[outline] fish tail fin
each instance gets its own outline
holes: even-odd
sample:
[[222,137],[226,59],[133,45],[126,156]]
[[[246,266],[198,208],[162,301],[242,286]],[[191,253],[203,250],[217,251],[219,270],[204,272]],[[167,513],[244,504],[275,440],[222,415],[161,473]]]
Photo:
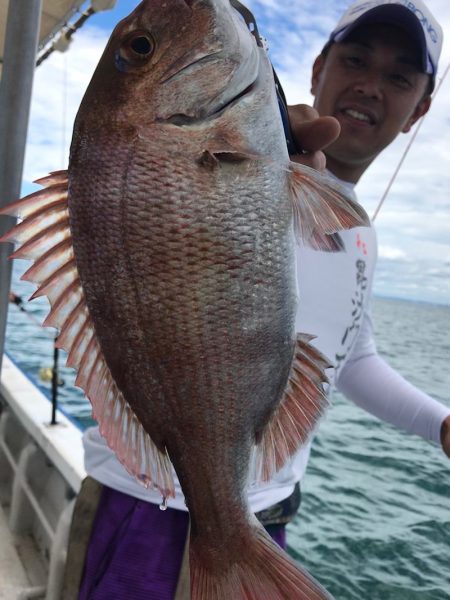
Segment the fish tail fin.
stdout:
[[306,166],[291,162],[289,169],[290,173],[289,178],[292,204],[293,204],[295,230],[297,239],[315,249],[333,252],[345,249],[343,243],[337,232],[360,226],[368,226],[370,221],[364,209],[355,201],[346,195],[346,191],[340,183],[328,175],[319,172]]
[[242,552],[238,558],[228,569],[224,569],[218,556],[220,568],[214,571],[204,566],[195,550],[195,546],[191,546],[190,557],[191,589],[191,600],[333,600],[332,596],[304,569],[296,564],[270,537],[259,524],[254,526],[255,534],[247,541]]

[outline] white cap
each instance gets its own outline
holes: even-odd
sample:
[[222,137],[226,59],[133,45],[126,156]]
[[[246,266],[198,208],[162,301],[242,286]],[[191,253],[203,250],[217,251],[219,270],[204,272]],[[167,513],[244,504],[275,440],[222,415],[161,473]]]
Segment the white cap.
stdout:
[[407,31],[419,44],[421,49],[423,72],[432,75],[433,82],[437,72],[439,57],[441,52],[443,39],[443,30],[423,1],[419,0],[410,1],[404,0],[359,0],[351,5],[345,13],[331,34],[329,41],[342,42],[352,30],[362,25],[372,23],[387,23],[399,26]]

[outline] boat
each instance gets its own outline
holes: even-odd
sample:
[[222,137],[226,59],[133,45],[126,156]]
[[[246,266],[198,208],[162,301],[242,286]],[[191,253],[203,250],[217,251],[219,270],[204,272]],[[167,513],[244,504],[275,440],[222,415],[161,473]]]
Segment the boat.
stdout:
[[56,420],[52,425],[52,403],[15,364],[10,357],[4,354],[0,384],[0,599],[7,600],[42,598],[49,600],[61,600],[69,535],[75,499],[85,475],[83,463],[82,431],[60,410],[56,411]]
[[[0,600],[44,599],[49,600],[68,600],[68,595],[63,592],[67,573],[66,564],[70,528],[76,496],[86,475],[83,464],[82,431],[64,412],[52,406],[49,400],[3,351],[11,274],[11,265],[8,259],[9,249],[3,243],[0,248],[0,578]],[[72,35],[96,12],[114,8],[115,0],[0,0],[0,207],[19,197],[34,68],[55,50],[67,50]],[[13,224],[4,217],[0,225],[0,235]]]

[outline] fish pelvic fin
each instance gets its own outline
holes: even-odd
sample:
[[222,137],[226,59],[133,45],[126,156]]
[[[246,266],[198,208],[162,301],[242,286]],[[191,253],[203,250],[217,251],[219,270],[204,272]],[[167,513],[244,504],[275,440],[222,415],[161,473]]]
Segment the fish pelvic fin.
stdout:
[[152,486],[158,489],[164,497],[174,496],[174,486],[171,463],[167,454],[160,451],[143,428],[113,379],[98,341],[86,301],[76,264],[69,221],[67,171],[58,171],[38,181],[45,188],[3,208],[0,213],[21,217],[23,221],[0,238],[0,242],[16,242],[20,247],[13,253],[12,258],[33,259],[33,265],[23,274],[22,279],[35,283],[38,287],[32,298],[46,295],[52,308],[42,325],[56,327],[60,332],[55,345],[68,353],[66,365],[77,369],[76,385],[83,389],[93,408],[93,415],[99,424],[100,431],[126,469],[146,487]]
[[252,475],[252,480],[265,481],[270,479],[286,462],[310,437],[329,404],[323,387],[329,382],[324,370],[332,366],[326,358],[310,343],[314,337],[300,332],[297,337],[293,361],[283,399],[263,431],[260,441],[255,450],[254,471]]
[[252,528],[254,532],[245,547],[245,551],[236,557],[236,562],[226,569],[220,568],[216,572],[204,566],[193,542],[190,549],[191,600],[329,600],[333,600],[332,596],[304,569],[298,565],[274,542],[253,516]]
[[289,168],[289,183],[294,215],[294,224],[297,241],[305,244],[317,250],[332,252],[344,250],[344,244],[338,232],[360,226],[368,226],[370,222],[369,217],[361,206],[346,195],[343,187],[335,180],[327,175],[305,166],[291,162]]

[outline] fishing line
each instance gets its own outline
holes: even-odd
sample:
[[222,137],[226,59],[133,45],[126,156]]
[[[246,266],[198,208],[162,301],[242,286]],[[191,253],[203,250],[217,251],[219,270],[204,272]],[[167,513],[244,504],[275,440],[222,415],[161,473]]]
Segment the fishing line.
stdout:
[[53,340],[53,367],[41,367],[39,370],[39,378],[42,382],[51,383],[52,389],[52,414],[50,424],[54,425],[57,424],[56,415],[58,395],[58,387],[61,387],[65,385],[65,380],[59,377],[59,348],[56,346],[57,336],[47,331],[42,329],[41,322],[31,313],[25,308],[22,297],[10,290],[9,297],[9,302],[14,305],[29,318],[32,323],[38,326],[42,334]]
[[35,325],[38,326],[41,333],[50,338],[54,341],[54,335],[48,331],[44,329],[42,329],[42,325],[41,321],[37,319],[34,315],[25,308],[23,298],[11,291],[10,293],[9,302],[17,307],[21,312],[25,314],[30,321]]
[[[414,142],[421,127],[428,113],[426,113],[419,121],[400,160],[398,165],[394,172],[382,197],[376,209],[372,218],[372,222],[374,222],[382,207],[399,172],[409,152],[411,147]],[[433,103],[447,75],[450,68],[450,63],[449,63],[432,96]]]
[[64,168],[66,164],[66,130],[67,124],[68,102],[68,56],[66,52],[63,56],[63,70],[62,77],[63,75],[62,88],[62,113],[61,118],[62,122],[61,151],[61,168]]

